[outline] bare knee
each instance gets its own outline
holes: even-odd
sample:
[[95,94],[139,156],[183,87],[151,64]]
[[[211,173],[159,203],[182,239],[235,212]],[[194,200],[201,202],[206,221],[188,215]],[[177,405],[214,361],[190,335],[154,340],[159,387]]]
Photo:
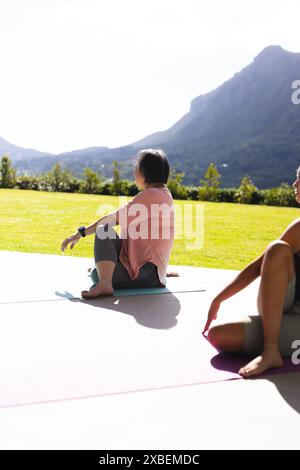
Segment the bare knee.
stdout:
[[[274,266],[279,265],[281,270],[282,265],[286,266],[289,272],[289,275],[292,276],[294,272],[293,252],[291,246],[286,242],[282,240],[275,240],[269,244],[265,252],[264,261],[272,262]],[[262,268],[265,266],[263,262]]]
[[218,349],[221,349],[221,344],[223,344],[224,340],[224,330],[223,325],[213,326],[208,332],[208,336],[207,337],[209,341],[212,345]]
[[290,258],[293,254],[291,246],[286,242],[282,240],[273,240],[268,246],[265,253],[269,256],[275,256],[281,258],[285,257]]
[[227,323],[229,324],[217,325],[211,328],[208,333],[208,339],[211,344],[217,349],[221,351],[236,352],[243,350],[244,340],[244,328],[242,323]]

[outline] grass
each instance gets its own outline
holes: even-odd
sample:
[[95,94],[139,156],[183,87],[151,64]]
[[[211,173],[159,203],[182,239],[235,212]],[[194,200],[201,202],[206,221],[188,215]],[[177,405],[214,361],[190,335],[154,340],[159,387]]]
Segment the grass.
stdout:
[[[98,219],[106,212],[118,207],[118,197],[81,194],[55,193],[13,189],[0,189],[0,219],[1,223],[0,240],[0,250],[57,254],[61,254],[60,245],[63,239],[75,232],[77,227],[81,225],[88,225]],[[289,223],[299,216],[299,210],[295,208],[287,208],[275,207],[187,201],[175,201],[181,209],[185,203],[194,207],[190,208],[195,211],[197,204],[204,209],[204,243],[201,249],[193,250],[188,250],[184,239],[176,239],[172,253],[170,263],[175,264],[231,269],[240,269],[256,257],[260,255],[271,240],[278,238]],[[80,241],[71,252],[68,248],[64,256],[80,256],[93,258],[93,235]],[[188,224],[195,223],[195,216],[191,215],[188,219]]]

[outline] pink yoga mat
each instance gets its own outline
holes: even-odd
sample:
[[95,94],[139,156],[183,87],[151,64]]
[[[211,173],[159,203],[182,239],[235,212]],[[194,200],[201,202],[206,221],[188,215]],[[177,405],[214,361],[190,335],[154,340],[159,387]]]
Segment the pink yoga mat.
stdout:
[[[224,380],[228,380],[231,378],[239,378],[238,370],[251,358],[242,354],[219,353],[211,359],[211,364],[213,368],[218,369],[223,372],[224,376]],[[261,377],[266,377],[272,375],[293,372],[300,372],[300,365],[294,365],[289,358],[284,358],[284,364],[282,368],[278,369],[271,369],[265,372]],[[225,373],[232,373],[236,377],[225,378]]]
[[[49,255],[33,255],[17,253],[12,265],[8,256],[1,292],[0,327],[0,407],[23,405],[131,392],[239,379],[238,369],[251,358],[235,355],[220,355],[201,334],[204,326],[211,299],[218,287],[215,283],[217,278],[220,286],[232,273],[191,268],[179,279],[170,279],[177,292],[164,295],[143,295],[96,299],[92,301],[67,300],[86,283],[86,259],[79,267],[77,259],[63,259]],[[251,302],[256,296],[255,290],[244,290],[243,298],[235,297],[236,304],[228,302],[228,312],[244,312],[244,306],[251,311]],[[300,367],[286,360],[284,367],[267,374],[300,371]],[[21,269],[20,275],[24,281],[17,290],[9,275],[14,274],[16,266]],[[78,272],[82,272],[82,279],[78,279]],[[184,292],[184,286],[188,286],[188,292]]]
[[[106,343],[104,348],[89,347],[85,337],[81,345],[66,338],[65,351],[55,350],[55,343],[51,348],[50,343],[37,352],[34,348],[23,349],[22,357],[19,353],[11,354],[6,365],[1,374],[0,407],[4,407],[83,398],[114,394],[158,389],[239,379],[238,370],[249,358],[241,355],[219,354],[198,331],[196,343],[192,338],[190,344],[176,340],[175,344],[169,341],[148,343],[144,348],[136,338],[120,343],[117,339],[111,338],[109,351]],[[268,374],[300,371],[300,367],[292,365],[287,359],[283,368],[268,372]],[[105,331],[99,335],[99,342],[103,339]]]

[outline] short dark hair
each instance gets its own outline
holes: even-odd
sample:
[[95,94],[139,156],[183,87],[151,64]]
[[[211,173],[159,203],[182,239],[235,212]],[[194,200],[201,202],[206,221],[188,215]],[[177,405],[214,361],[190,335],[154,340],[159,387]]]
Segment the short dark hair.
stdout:
[[170,168],[166,153],[160,149],[143,149],[138,152],[137,157],[137,165],[140,172],[143,175],[145,182],[149,184],[158,183],[166,184],[168,180]]

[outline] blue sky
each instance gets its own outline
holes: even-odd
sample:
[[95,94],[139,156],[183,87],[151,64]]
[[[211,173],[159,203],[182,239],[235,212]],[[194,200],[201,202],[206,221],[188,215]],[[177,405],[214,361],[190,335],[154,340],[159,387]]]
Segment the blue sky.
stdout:
[[271,44],[278,44],[291,51],[299,52],[300,3],[295,0],[276,1],[238,0],[47,0],[0,0],[0,48],[1,52],[0,123],[0,136],[17,145],[55,153],[92,146],[116,147],[130,143],[151,133],[168,128],[189,110],[190,100],[218,86],[250,62],[265,47]]

